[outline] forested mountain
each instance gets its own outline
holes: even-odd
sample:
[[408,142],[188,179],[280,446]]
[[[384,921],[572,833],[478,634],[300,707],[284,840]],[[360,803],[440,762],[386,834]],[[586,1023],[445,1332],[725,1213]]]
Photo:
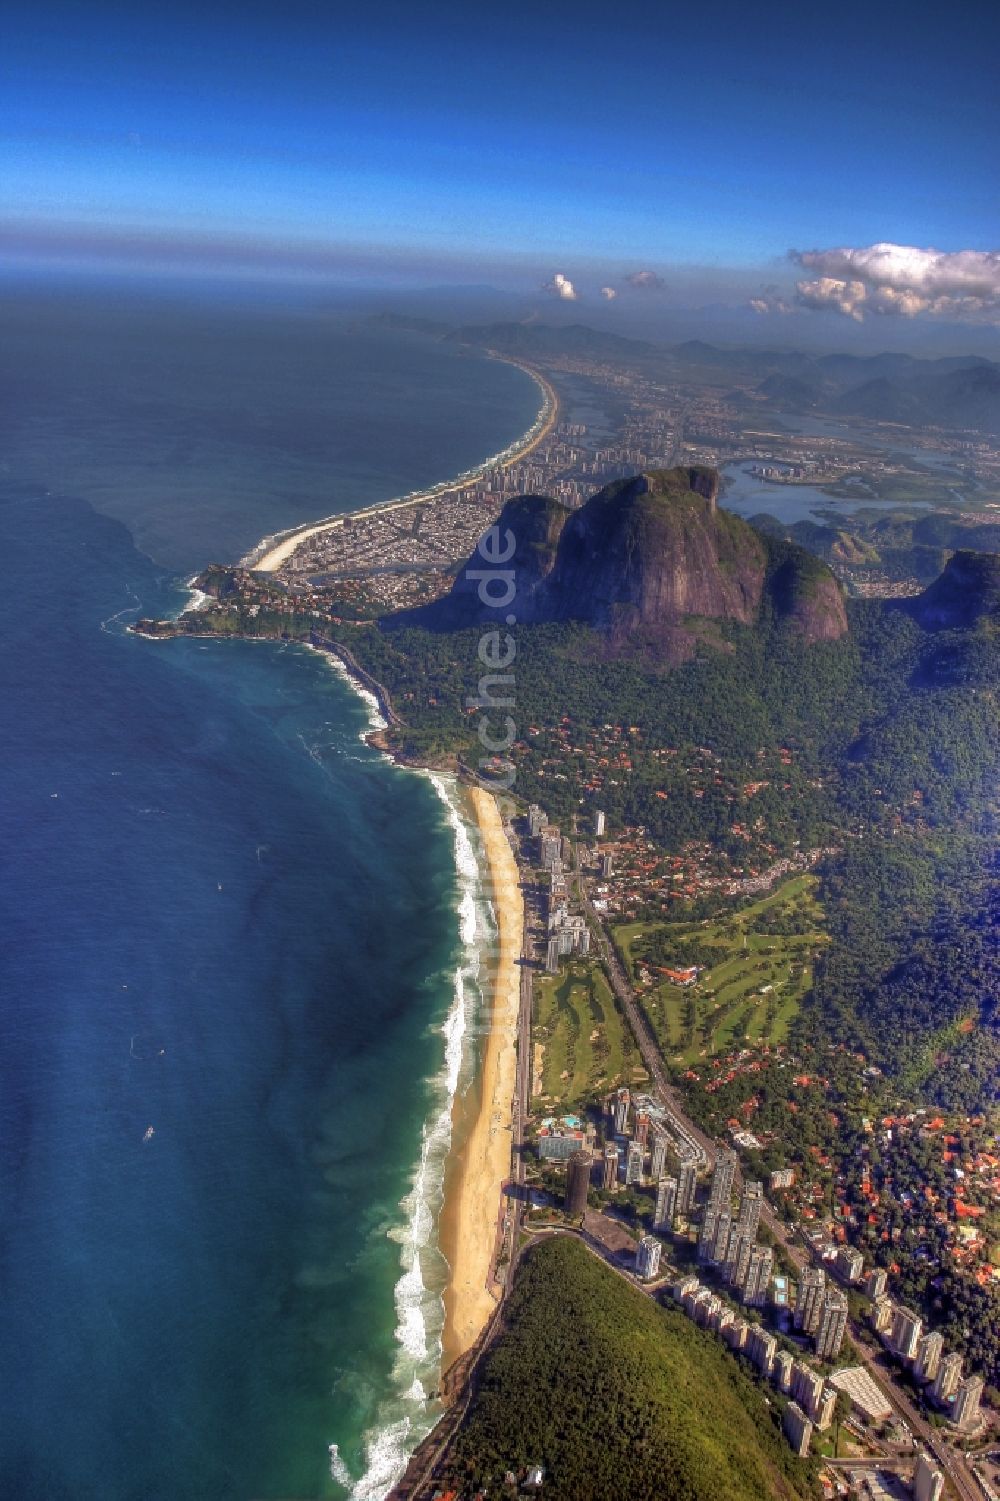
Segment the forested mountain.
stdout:
[[487,1499],[510,1496],[506,1473],[522,1479],[530,1465],[543,1467],[543,1494],[552,1501],[757,1501],[764,1496],[786,1500],[814,1493],[810,1465],[795,1458],[780,1436],[780,1412],[744,1374],[716,1337],[697,1328],[679,1312],[666,1311],[599,1262],[577,1242],[563,1237],[533,1247],[521,1265],[507,1306],[506,1331],[488,1356],[467,1418],[449,1454],[445,1471],[467,1493],[479,1486]]

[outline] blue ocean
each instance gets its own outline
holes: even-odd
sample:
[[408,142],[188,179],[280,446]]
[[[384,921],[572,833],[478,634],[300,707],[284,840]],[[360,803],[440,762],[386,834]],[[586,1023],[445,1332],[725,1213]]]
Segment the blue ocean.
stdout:
[[444,1270],[433,1230],[464,1023],[475,1000],[475,867],[461,818],[432,779],[394,767],[362,742],[372,712],[319,653],[267,643],[148,642],[125,631],[130,618],[180,609],[185,578],[207,560],[234,558],[268,532],[447,478],[507,445],[534,421],[538,392],[522,372],[414,338],[376,333],[312,305],[171,297],[110,289],[23,289],[0,300],[3,743],[0,1084],[0,1492],[19,1501],[207,1501],[383,1495],[432,1415]]

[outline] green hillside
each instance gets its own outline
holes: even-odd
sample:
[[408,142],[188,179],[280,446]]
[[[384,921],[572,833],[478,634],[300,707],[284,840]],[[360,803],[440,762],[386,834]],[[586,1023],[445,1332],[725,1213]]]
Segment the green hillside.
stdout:
[[[649,1023],[670,1060],[683,1066],[747,1043],[781,1044],[787,1040],[789,1028],[812,984],[812,963],[826,941],[816,877],[802,874],[739,911],[696,923],[634,923],[615,927],[614,938],[636,984]],[[696,984],[686,989],[661,977],[663,966],[681,968],[694,964],[701,968]]]
[[623,1082],[630,1082],[638,1058],[602,969],[597,964],[573,961],[558,974],[537,977],[533,986],[534,1006],[533,1026],[534,1060],[532,1093],[539,1108],[570,1108]]
[[503,1476],[538,1463],[545,1471],[543,1494],[550,1501],[756,1501],[812,1495],[810,1468],[794,1457],[778,1433],[778,1406],[770,1407],[716,1338],[696,1328],[681,1314],[663,1309],[594,1258],[579,1242],[562,1236],[533,1248],[520,1268],[510,1302],[510,1328],[486,1360],[482,1382],[449,1456],[448,1477],[461,1496],[482,1486],[487,1498],[510,1495]]

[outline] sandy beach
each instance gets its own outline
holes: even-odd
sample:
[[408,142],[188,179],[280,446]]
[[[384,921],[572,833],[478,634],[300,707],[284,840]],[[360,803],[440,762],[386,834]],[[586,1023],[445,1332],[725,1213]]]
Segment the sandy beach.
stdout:
[[439,494],[459,492],[479,482],[483,473],[493,468],[504,469],[527,456],[548,436],[558,419],[559,403],[555,390],[540,372],[516,359],[503,356],[494,356],[521,369],[536,382],[543,394],[543,405],[536,422],[526,435],[502,454],[489,459],[468,474],[452,482],[444,482],[423,493],[330,517],[274,538],[255,561],[252,553],[241,561],[258,572],[275,572],[284,565],[305,539],[342,527],[345,521],[356,521],[360,518],[424,504]]
[[479,1092],[471,1101],[456,1105],[454,1145],[446,1179],[446,1198],[440,1226],[440,1244],[452,1270],[444,1298],[443,1369],[473,1344],[496,1304],[486,1285],[493,1251],[502,1187],[511,1169],[512,1107],[516,1076],[516,1048],[520,991],[519,959],[522,951],[523,907],[518,868],[493,796],[475,787],[470,794],[484,847],[499,930],[498,952],[490,960],[484,989],[490,1028],[484,1041]]

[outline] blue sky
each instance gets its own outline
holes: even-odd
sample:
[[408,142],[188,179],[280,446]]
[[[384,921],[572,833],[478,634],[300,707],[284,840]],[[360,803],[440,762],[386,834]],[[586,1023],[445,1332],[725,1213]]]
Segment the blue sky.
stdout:
[[748,294],[768,282],[792,285],[786,251],[889,242],[954,251],[1000,247],[997,64],[1000,24],[987,4],[872,5],[854,12],[806,4],[533,6],[305,4],[117,6],[78,4],[7,9],[3,43],[2,221],[15,249],[135,255],[236,255],[269,267],[299,256],[421,280],[437,275],[527,288],[560,268],[586,296],[638,267],[653,267],[699,296]]

